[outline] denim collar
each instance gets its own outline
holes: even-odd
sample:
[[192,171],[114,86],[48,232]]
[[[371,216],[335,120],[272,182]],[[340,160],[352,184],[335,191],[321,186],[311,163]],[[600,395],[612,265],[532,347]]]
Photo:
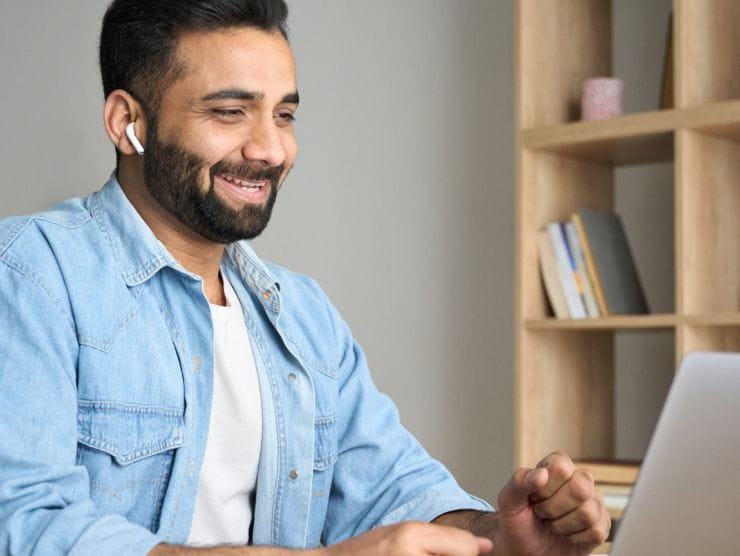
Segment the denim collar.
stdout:
[[[101,190],[91,196],[91,213],[98,226],[106,237],[120,266],[124,280],[130,286],[136,286],[147,281],[165,266],[170,267],[195,279],[201,278],[188,271],[175,259],[158,239],[136,210],[124,193],[114,171],[110,178]],[[263,262],[258,257],[246,240],[230,244],[226,247],[224,259],[238,270],[248,287],[257,293],[268,291],[277,294],[280,289],[279,283]],[[278,299],[274,299],[274,304],[279,303]]]

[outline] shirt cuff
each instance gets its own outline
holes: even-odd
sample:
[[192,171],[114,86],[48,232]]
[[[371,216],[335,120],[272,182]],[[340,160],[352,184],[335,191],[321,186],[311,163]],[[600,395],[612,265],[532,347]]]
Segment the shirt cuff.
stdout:
[[437,517],[445,513],[461,510],[474,510],[491,512],[495,509],[484,500],[468,494],[454,496],[444,495],[435,491],[428,491],[423,495],[415,498],[405,503],[387,515],[378,523],[376,527],[388,525],[404,521],[417,521],[430,522]]

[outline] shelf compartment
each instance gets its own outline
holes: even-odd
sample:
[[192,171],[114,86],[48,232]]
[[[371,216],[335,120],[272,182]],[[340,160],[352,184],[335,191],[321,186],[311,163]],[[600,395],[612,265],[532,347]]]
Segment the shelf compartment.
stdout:
[[612,332],[593,330],[568,333],[566,338],[560,330],[541,333],[524,332],[529,349],[519,352],[519,363],[526,371],[518,374],[517,383],[518,399],[526,399],[529,403],[517,405],[517,450],[519,465],[534,466],[545,454],[562,449],[575,458],[613,459],[614,455],[614,336]]
[[547,151],[592,161],[611,166],[619,166],[673,160],[674,132],[680,129],[692,129],[733,140],[740,141],[740,100],[732,100],[699,107],[665,110],[626,115],[606,120],[570,123],[522,130],[521,137],[523,146],[529,149]]
[[672,314],[653,314],[649,315],[623,315],[584,319],[533,319],[525,322],[526,328],[531,331],[554,331],[615,330],[666,329],[675,328],[679,322],[679,316]]

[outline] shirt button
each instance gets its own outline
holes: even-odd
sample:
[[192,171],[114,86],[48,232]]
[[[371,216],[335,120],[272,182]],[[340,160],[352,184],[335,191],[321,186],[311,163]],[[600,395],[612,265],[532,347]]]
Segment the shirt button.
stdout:
[[198,354],[196,354],[194,358],[194,370],[195,374],[199,374],[201,370],[200,365],[200,358]]
[[295,374],[291,373],[287,377],[289,381],[292,382],[296,381],[297,377]]
[[298,472],[295,469],[290,472],[289,476],[291,480],[296,480],[299,476]]
[[265,301],[269,301],[271,299],[271,295],[272,295],[270,290],[266,290],[263,294],[263,299],[264,297]]

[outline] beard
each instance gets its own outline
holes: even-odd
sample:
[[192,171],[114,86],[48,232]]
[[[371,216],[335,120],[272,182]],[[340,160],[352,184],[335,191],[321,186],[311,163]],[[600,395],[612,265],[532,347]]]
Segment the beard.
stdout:
[[[215,243],[226,244],[241,240],[251,240],[260,235],[270,220],[284,166],[268,167],[261,163],[251,162],[236,164],[222,160],[211,166],[208,172],[209,180],[208,188],[204,191],[202,183],[203,170],[209,165],[202,158],[176,144],[160,141],[156,130],[157,122],[153,121],[147,133],[147,145],[144,160],[144,175],[147,188],[155,200],[168,212],[188,228],[206,239]],[[229,174],[250,181],[269,181],[264,187],[270,187],[268,198],[263,205],[248,204],[239,209],[232,208],[215,193],[214,176],[221,173]]]

